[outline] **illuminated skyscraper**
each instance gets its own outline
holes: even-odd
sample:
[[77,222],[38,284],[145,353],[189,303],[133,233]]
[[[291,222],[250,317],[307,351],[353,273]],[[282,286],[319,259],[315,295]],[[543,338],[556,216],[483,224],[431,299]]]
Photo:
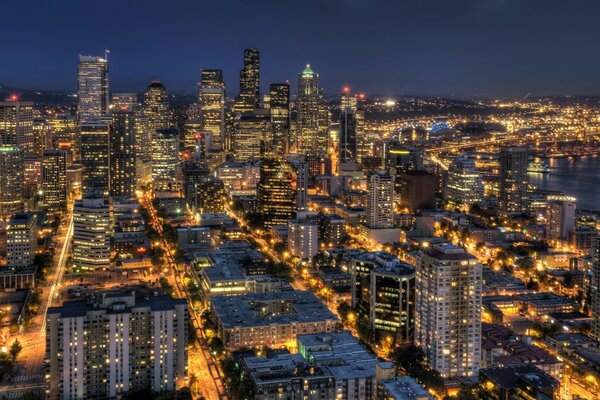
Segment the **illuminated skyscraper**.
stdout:
[[94,56],[84,56],[80,55],[78,67],[78,111],[80,120],[84,120],[101,116],[107,114],[109,105],[109,76],[108,59]]
[[144,115],[147,120],[147,128],[151,135],[158,129],[166,129],[170,127],[169,119],[169,113],[168,96],[166,88],[160,81],[156,80],[151,82],[146,89],[144,96]]
[[43,154],[42,175],[42,188],[45,208],[50,212],[61,212],[66,210],[67,204],[67,154],[66,150],[45,150]]
[[124,106],[122,108],[113,112],[112,117],[112,126],[110,132],[110,155],[109,190],[110,196],[129,197],[135,197],[136,177],[136,153],[135,149],[136,139],[136,113]]
[[6,102],[0,102],[0,135],[1,143],[6,145],[19,146],[23,151],[24,158],[31,158],[35,156],[34,145],[33,118],[33,102],[20,102],[16,96],[11,96]]
[[445,190],[445,194],[448,200],[455,204],[470,205],[482,201],[484,192],[481,176],[475,167],[474,161],[470,158],[466,156],[458,156],[453,160],[448,169]]
[[377,173],[370,176],[367,183],[368,195],[368,226],[375,229],[384,228],[389,228],[393,227],[394,201],[394,177],[385,171],[378,171]]
[[138,101],[138,97],[137,93],[133,93],[129,92],[130,93],[113,93],[112,96],[111,108],[114,110],[117,110],[121,108],[126,108],[130,110],[137,110],[139,107]]
[[287,224],[287,221],[296,217],[296,189],[294,179],[294,173],[290,164],[277,155],[267,151],[261,158],[260,171],[260,180],[257,186],[257,211],[262,215],[265,226],[270,226],[282,224]]
[[270,101],[269,108],[272,134],[271,135],[272,145],[274,150],[281,154],[287,154],[290,144],[290,86],[288,82],[281,84],[270,84]]
[[23,178],[24,174],[23,167],[23,152],[21,148],[17,146],[5,145],[0,145],[0,220],[7,220],[13,214],[24,211],[23,186]]
[[226,212],[225,206],[226,204],[226,194],[224,184],[222,180],[214,178],[203,179],[199,184],[196,185],[196,204],[195,204],[197,212],[201,214],[214,213],[221,213]]
[[326,108],[323,107],[321,95],[318,85],[318,75],[307,65],[305,69],[299,74],[297,104],[297,146],[299,152],[308,155],[318,155],[327,153],[328,134],[327,129],[323,129],[324,123],[328,114]]
[[564,196],[548,196],[546,215],[546,219],[547,223],[546,228],[546,238],[551,241],[560,241],[567,242],[569,235],[575,228],[576,212],[576,200],[574,197]]
[[481,362],[481,317],[482,295],[482,265],[478,262],[476,257],[466,252],[463,248],[449,244],[436,244],[419,252],[416,258],[415,303],[415,344],[423,350],[430,366],[441,373],[443,378],[455,376],[477,377]]
[[81,123],[80,141],[81,139],[81,163],[83,168],[82,187],[84,195],[92,188],[100,189],[103,194],[108,195],[109,187],[109,159],[110,149],[109,145],[110,129],[110,124],[106,121],[86,121]]
[[527,169],[528,167],[528,151],[526,147],[507,147],[501,149],[499,157],[500,178],[499,187],[499,208],[505,212],[523,212],[526,208],[526,197],[528,185]]
[[267,142],[271,132],[269,115],[265,111],[269,110],[257,109],[252,112],[239,114],[235,118],[231,143],[231,149],[233,152],[235,161],[242,162],[246,162],[260,157],[261,145]]
[[246,49],[244,52],[244,67],[240,72],[240,91],[238,97],[236,98],[235,111],[238,112],[250,112],[259,106],[260,94],[260,55],[258,49]]
[[215,70],[203,69],[201,82],[198,86],[198,102],[200,109],[200,116],[202,131],[206,131],[212,133],[212,146],[214,150],[222,150],[225,142],[225,109],[226,89],[223,80],[222,70]]
[[152,143],[152,177],[155,184],[161,181],[173,182],[180,178],[180,161],[180,142],[179,131],[175,129],[160,129],[155,131]]
[[108,199],[101,196],[93,190],[81,200],[75,201],[73,211],[73,266],[75,270],[92,270],[110,267],[110,238],[112,229],[111,224]]
[[357,101],[356,97],[350,95],[349,88],[344,88],[344,92],[341,99],[340,114],[339,150],[339,162],[343,163],[357,160],[357,121],[356,117],[357,109]]

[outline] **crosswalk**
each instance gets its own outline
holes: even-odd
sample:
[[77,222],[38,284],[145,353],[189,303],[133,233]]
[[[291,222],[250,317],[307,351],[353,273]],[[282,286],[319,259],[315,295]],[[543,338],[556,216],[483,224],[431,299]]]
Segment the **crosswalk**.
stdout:
[[13,377],[10,381],[14,383],[18,382],[22,382],[38,380],[42,380],[43,376],[42,374],[39,374],[35,375],[25,375]]

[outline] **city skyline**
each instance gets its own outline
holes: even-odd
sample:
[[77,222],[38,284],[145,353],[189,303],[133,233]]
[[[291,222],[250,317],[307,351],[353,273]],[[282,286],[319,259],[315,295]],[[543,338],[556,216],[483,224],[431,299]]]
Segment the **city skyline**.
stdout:
[[[261,92],[265,92],[270,84],[291,80],[295,92],[295,76],[309,62],[320,75],[320,83],[327,93],[338,93],[345,84],[359,91],[381,95],[432,95],[464,97],[522,97],[529,93],[536,95],[592,95],[600,90],[600,82],[595,73],[599,58],[591,49],[598,30],[591,19],[600,6],[579,1],[575,6],[556,1],[523,3],[512,0],[479,2],[430,0],[413,4],[383,1],[373,7],[363,1],[288,2],[284,5],[265,0],[251,7],[243,2],[230,0],[218,5],[183,4],[178,7],[168,7],[158,2],[109,3],[100,9],[66,0],[60,8],[36,1],[26,6],[17,3],[5,5],[6,31],[19,32],[15,39],[0,43],[0,52],[10,55],[0,67],[0,84],[28,89],[74,90],[77,84],[72,78],[78,54],[99,55],[107,48],[111,50],[111,87],[116,91],[143,90],[148,81],[159,79],[171,90],[194,92],[202,68],[222,68],[229,95],[236,93],[238,74],[242,64],[240,51],[253,47],[261,50]],[[201,19],[204,14],[223,17]],[[27,19],[9,18],[27,14]],[[145,22],[157,18],[157,25]],[[56,24],[63,19],[70,24]]]

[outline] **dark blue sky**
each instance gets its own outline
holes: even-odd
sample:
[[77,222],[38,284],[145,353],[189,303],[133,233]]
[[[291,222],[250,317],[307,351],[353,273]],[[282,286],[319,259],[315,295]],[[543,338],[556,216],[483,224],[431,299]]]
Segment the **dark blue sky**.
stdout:
[[201,68],[223,68],[230,95],[238,91],[237,81],[244,47],[257,47],[261,52],[262,85],[289,79],[295,84],[298,72],[309,62],[320,75],[322,86],[330,93],[338,92],[344,83],[366,93],[459,96],[513,96],[557,94],[600,94],[600,2],[591,0],[204,0],[54,0],[2,1],[0,25],[3,33],[0,43],[0,82],[11,86],[46,89],[75,89],[77,54],[102,54],[104,48],[110,48],[112,90],[141,90],[151,79],[161,79],[170,90],[194,90]]

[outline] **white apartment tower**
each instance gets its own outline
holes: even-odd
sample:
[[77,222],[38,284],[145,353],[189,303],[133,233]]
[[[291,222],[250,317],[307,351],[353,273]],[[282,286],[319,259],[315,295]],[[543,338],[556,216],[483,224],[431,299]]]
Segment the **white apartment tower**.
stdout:
[[385,171],[379,171],[370,176],[367,183],[368,195],[368,224],[369,228],[393,228],[394,198],[394,177]]
[[453,377],[457,376],[477,378],[481,360],[481,319],[482,297],[482,267],[475,257],[460,247],[450,244],[439,244],[421,251],[416,260],[415,299],[415,344],[423,350],[431,367],[439,371],[443,377]]
[[73,222],[74,226],[73,241],[73,265],[75,269],[92,270],[110,267],[110,246],[111,224],[110,213],[108,199],[103,197],[96,193],[90,193],[81,200],[75,202],[73,210]]

